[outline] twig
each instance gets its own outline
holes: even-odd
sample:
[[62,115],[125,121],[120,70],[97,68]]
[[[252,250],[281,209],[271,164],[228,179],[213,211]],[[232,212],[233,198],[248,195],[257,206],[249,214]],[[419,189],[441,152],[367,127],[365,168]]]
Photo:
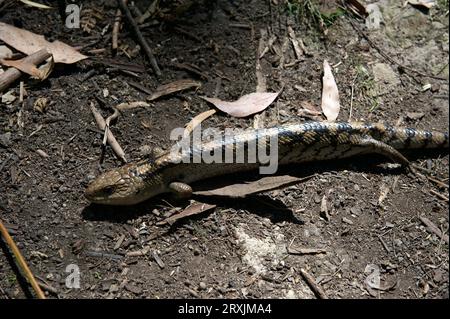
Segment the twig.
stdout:
[[174,27],[174,30],[191,38],[197,41],[198,42],[203,42],[203,40],[199,37],[195,35],[190,32],[183,29],[179,27]]
[[380,55],[384,57],[385,59],[391,63],[395,64],[399,67],[406,71],[406,70],[417,74],[421,76],[439,80],[447,80],[446,78],[437,76],[430,74],[426,74],[419,71],[413,68],[406,66],[395,60],[391,57],[385,52],[377,45],[373,42],[367,34],[356,26],[351,20],[352,19],[348,19],[348,20],[352,26],[357,32],[360,35],[374,48],[378,51]]
[[126,82],[131,86],[149,95],[152,95],[153,93],[150,89],[138,83],[131,81]]
[[300,272],[301,274],[304,279],[311,289],[315,294],[318,298],[323,299],[328,299],[328,297],[322,288],[318,285],[313,277],[302,268],[301,267]]
[[56,295],[58,294],[58,290],[54,287],[50,285],[47,281],[42,278],[38,276],[35,277],[40,281],[38,283],[41,288]]
[[[265,40],[267,36],[267,31],[265,28],[260,30],[261,35],[259,41],[257,52],[256,63],[256,77],[257,79],[256,92],[267,92],[267,82],[266,78],[263,73],[261,62],[262,53],[264,50],[265,44]],[[256,129],[260,128],[264,126],[264,121],[266,117],[266,112],[261,112],[263,113],[255,115],[253,126]]]
[[303,247],[299,248],[292,248],[288,247],[287,252],[292,255],[307,255],[322,254],[326,254],[327,252],[327,250],[322,248],[307,248]]
[[5,242],[10,249],[14,255],[17,261],[19,267],[20,267],[28,281],[30,283],[36,294],[38,299],[46,299],[45,295],[39,286],[24,259],[18,248],[6,229],[1,220],[0,221],[0,232]]
[[[118,46],[118,35],[120,27],[122,13],[121,15],[121,9],[117,9],[114,22],[112,33],[112,48],[113,50],[117,50]],[[127,0],[124,0],[125,4],[127,3]]]
[[[4,72],[0,76],[0,92],[2,92],[18,79],[19,79],[22,74],[17,68],[11,67]],[[51,55],[46,49],[42,49],[28,56],[23,59],[23,63],[30,63],[36,65],[41,63],[51,56]]]
[[427,218],[425,217],[420,216],[419,218],[422,222],[422,223],[426,225],[428,230],[433,233],[435,234],[443,240],[448,244],[449,244],[449,236],[444,234],[443,233],[436,225]]
[[25,90],[24,89],[24,82],[22,81],[20,81],[19,88],[19,102],[22,103],[24,99]]
[[443,188],[447,188],[448,190],[449,186],[449,185],[444,183],[444,182],[441,181],[430,176],[426,176],[428,180],[432,181],[433,182],[439,186]]
[[106,146],[107,138],[109,130],[110,124],[111,121],[117,119],[120,113],[118,109],[116,108],[112,108],[114,109],[114,113],[106,119],[105,124],[105,129],[104,134],[103,145]]
[[379,239],[384,249],[389,253],[390,253],[390,249],[389,248],[381,236],[378,236]]
[[151,49],[146,40],[143,36],[136,22],[132,16],[131,13],[124,0],[117,0],[121,10],[125,15],[130,24],[131,24],[136,35],[138,40],[149,59],[152,67],[155,73],[158,77],[161,76],[161,72],[156,60],[153,54]]
[[449,198],[444,195],[443,195],[438,192],[431,189],[430,188],[430,193],[431,193],[435,195],[441,199],[447,202],[449,202]]
[[[111,133],[108,129],[106,133],[108,143],[111,147],[118,157],[120,159],[125,163],[127,162],[124,151],[123,150],[117,141],[112,133]],[[101,115],[95,107],[93,103],[91,103],[90,107],[97,124],[100,129],[105,131],[107,126],[106,122],[105,121]]]
[[351,99],[350,104],[349,117],[348,121],[351,121],[352,116],[353,112],[353,107],[354,93],[354,89],[358,75],[356,75],[352,83],[351,88]]

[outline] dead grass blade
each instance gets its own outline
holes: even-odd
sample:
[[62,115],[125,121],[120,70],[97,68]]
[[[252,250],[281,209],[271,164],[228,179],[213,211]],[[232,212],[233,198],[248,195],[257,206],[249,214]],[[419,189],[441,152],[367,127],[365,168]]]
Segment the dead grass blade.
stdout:
[[32,7],[35,7],[41,9],[52,9],[52,7],[42,4],[38,3],[28,0],[20,0],[20,2],[21,2]]

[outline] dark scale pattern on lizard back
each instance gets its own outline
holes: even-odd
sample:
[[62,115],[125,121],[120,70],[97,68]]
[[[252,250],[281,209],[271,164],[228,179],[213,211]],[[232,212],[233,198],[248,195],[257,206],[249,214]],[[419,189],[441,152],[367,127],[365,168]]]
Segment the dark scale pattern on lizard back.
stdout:
[[[268,134],[277,134],[280,154],[282,156],[297,148],[308,149],[312,150],[311,158],[320,160],[320,155],[335,153],[337,158],[351,152],[350,139],[356,136],[361,137],[370,136],[374,139],[398,148],[408,148],[414,143],[414,147],[441,146],[448,146],[448,133],[441,133],[426,131],[421,131],[411,128],[397,128],[387,124],[377,123],[364,123],[356,122],[352,123],[342,122],[338,123],[318,122],[305,122],[307,123],[287,125],[271,128],[246,131],[235,136],[229,135],[225,137],[222,134],[222,139],[216,143],[205,143],[191,147],[185,155],[189,161],[193,162],[194,155],[198,155],[204,152],[221,151],[223,162],[226,148],[232,148],[234,160],[237,152],[244,152],[246,161],[251,141],[264,139],[269,143]],[[132,169],[133,174],[140,174],[144,179],[149,180],[156,178],[161,168],[168,169],[178,164],[171,161],[169,156],[165,155],[155,160],[148,159],[140,162],[141,169]],[[270,152],[270,142],[265,151]]]

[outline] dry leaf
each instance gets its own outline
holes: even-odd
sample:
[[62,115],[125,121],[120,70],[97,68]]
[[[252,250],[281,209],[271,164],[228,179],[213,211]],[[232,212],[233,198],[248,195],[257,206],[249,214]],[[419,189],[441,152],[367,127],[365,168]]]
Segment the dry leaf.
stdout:
[[322,114],[322,113],[315,105],[308,101],[301,101],[300,104],[303,109],[304,112],[310,115],[317,116],[323,115]]
[[115,108],[121,111],[132,109],[140,107],[145,107],[149,106],[149,104],[143,101],[137,101],[133,102],[127,103],[122,103],[116,106]]
[[8,59],[12,57],[13,56],[13,52],[6,46],[4,45],[0,45],[0,59]]
[[30,75],[35,78],[39,78],[40,76],[40,72],[38,68],[32,63],[24,61],[24,59],[19,59],[21,60],[0,60],[1,64],[6,66],[13,67],[25,73]]
[[390,190],[389,186],[387,184],[383,183],[380,187],[380,194],[378,200],[378,205],[381,205],[386,198]]
[[211,109],[211,110],[206,111],[196,116],[187,124],[183,134],[184,138],[185,137],[189,136],[192,131],[205,120],[217,112],[216,111],[215,109]]
[[49,158],[49,155],[47,153],[40,149],[36,150],[36,153],[40,155],[41,157],[45,158]]
[[32,78],[40,80],[45,80],[49,75],[53,69],[54,62],[52,58],[40,68],[36,67],[33,63],[27,62],[25,58],[18,60],[0,60],[1,64],[6,66],[13,67],[27,74],[31,75]]
[[425,7],[423,8],[429,9],[435,5],[436,5],[436,1],[434,0],[409,0],[408,3],[414,6],[421,7]]
[[55,63],[62,63],[71,64],[87,58],[88,57],[80,53],[70,46],[60,41],[49,42],[41,35],[36,34],[29,31],[12,26],[2,22],[0,22],[0,39],[17,50],[26,54],[30,55],[40,50],[45,48],[52,53]]
[[323,82],[322,101],[322,110],[328,121],[333,122],[337,119],[340,110],[339,95],[338,89],[329,64],[325,59],[323,64],[324,70]]
[[203,203],[197,203],[188,207],[182,212],[174,215],[156,224],[159,225],[169,224],[171,225],[177,221],[177,220],[190,216],[199,214],[212,209],[216,207],[216,205],[207,204]]
[[425,113],[421,112],[407,112],[406,115],[407,118],[411,120],[417,120],[422,119],[425,115]]
[[352,11],[358,15],[363,18],[367,17],[368,14],[366,9],[365,6],[361,4],[358,0],[346,0],[347,7],[351,9]]
[[28,0],[19,0],[23,3],[30,6],[42,9],[52,9],[52,7],[42,4],[38,3]]
[[366,9],[368,13],[368,15],[365,20],[366,26],[369,30],[375,30],[380,28],[381,23],[385,23],[381,12],[379,6],[375,3],[371,4],[369,4]]
[[48,103],[48,99],[44,97],[39,97],[35,102],[32,108],[40,113],[44,113],[45,109],[46,110]]
[[1,102],[7,104],[7,105],[10,104],[16,100],[17,99],[16,95],[15,97],[12,90],[10,91],[8,91],[8,92],[1,95]]
[[54,61],[53,56],[49,58],[47,62],[40,66],[38,68],[40,72],[41,77],[37,79],[42,80],[43,80],[47,79],[50,74],[53,70],[54,66]]
[[304,181],[311,177],[302,178],[285,175],[283,176],[274,176],[264,177],[256,181],[242,184],[235,184],[211,190],[203,191],[195,191],[194,194],[196,195],[209,196],[221,196],[235,198],[241,198],[250,195],[282,188],[290,186]]
[[288,26],[288,33],[292,43],[296,57],[297,59],[301,59],[304,53],[301,47],[300,46],[299,42],[296,37],[295,33],[291,26]]
[[204,97],[202,98],[211,103],[215,106],[220,110],[232,116],[237,117],[245,117],[255,113],[261,112],[265,109],[276,99],[280,92],[274,93],[263,92],[259,93],[251,93],[243,96],[236,101],[232,102],[223,101],[216,98],[212,98]]
[[159,86],[156,90],[147,100],[152,101],[160,97],[164,96],[180,91],[188,89],[194,87],[200,87],[201,83],[197,81],[187,79],[183,80],[180,80]]
[[320,214],[324,219],[328,221],[330,220],[330,216],[328,210],[328,204],[326,196],[324,194],[321,201]]

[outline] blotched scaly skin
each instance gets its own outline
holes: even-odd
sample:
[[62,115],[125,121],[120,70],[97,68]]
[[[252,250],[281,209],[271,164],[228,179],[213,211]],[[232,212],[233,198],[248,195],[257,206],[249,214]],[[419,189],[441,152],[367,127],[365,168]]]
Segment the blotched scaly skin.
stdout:
[[[278,164],[284,164],[346,158],[358,154],[377,153],[382,154],[404,165],[408,165],[408,161],[396,150],[409,149],[432,148],[449,148],[448,132],[422,131],[411,128],[405,128],[395,127],[379,123],[375,124],[354,122],[348,123],[307,122],[302,124],[294,124],[250,131],[237,135],[232,138],[226,138],[219,142],[207,142],[189,150],[188,157],[192,158],[199,154],[216,149],[226,151],[232,151],[233,155],[245,153],[249,145],[256,140],[260,141],[274,136],[278,137]],[[85,194],[88,200],[94,203],[114,205],[129,205],[136,204],[161,193],[169,192],[169,185],[174,182],[190,183],[212,177],[255,169],[259,167],[261,163],[249,163],[246,158],[244,163],[213,163],[207,164],[203,160],[199,163],[180,163],[181,155],[172,152],[168,152],[153,159],[146,159],[117,168],[103,174],[93,181],[87,188]]]

